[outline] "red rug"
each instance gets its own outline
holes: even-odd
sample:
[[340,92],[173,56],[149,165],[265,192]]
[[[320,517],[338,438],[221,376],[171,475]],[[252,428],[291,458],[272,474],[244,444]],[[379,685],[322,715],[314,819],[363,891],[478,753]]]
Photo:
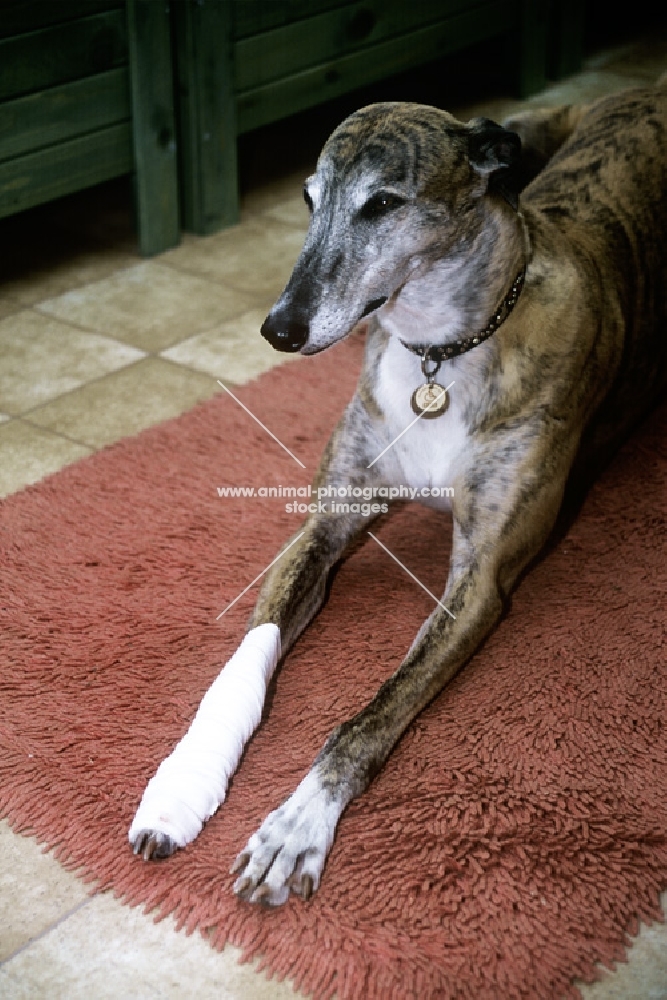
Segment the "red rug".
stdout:
[[[218,622],[215,618],[268,563],[301,519],[284,511],[284,500],[219,498],[219,486],[305,485],[356,379],[361,343],[351,340],[319,357],[287,364],[237,394],[307,467],[306,473],[225,393],[172,421],[108,448],[3,502],[0,520],[0,579],[3,661],[0,683],[0,809],[18,831],[31,832],[99,887],[204,932],[218,948],[228,939],[319,998],[552,998],[577,995],[573,977],[594,978],[597,964],[624,959],[624,944],[642,921],[661,919],[658,892],[667,886],[667,734],[664,595],[666,582],[667,407],[661,408],[625,448],[590,494],[568,537],[522,582],[507,618],[453,684],[410,728],[381,775],[341,821],[320,890],[309,904],[293,901],[280,911],[256,910],[233,897],[228,866],[262,818],[297,786],[332,727],[361,707],[398,665],[433,601],[371,540],[350,559],[335,579],[328,605],[294,650],[278,676],[268,715],[248,748],[224,806],[192,845],[168,861],[148,865],[131,855],[126,833],[147,780],[188,727],[199,700],[241,638],[256,593],[251,590]],[[436,594],[444,588],[448,547],[441,515],[410,505],[377,532],[385,544]]]

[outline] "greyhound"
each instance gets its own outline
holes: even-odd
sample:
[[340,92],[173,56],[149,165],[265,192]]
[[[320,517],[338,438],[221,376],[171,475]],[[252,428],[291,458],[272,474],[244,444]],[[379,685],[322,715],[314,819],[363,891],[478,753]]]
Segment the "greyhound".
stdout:
[[[557,523],[569,482],[594,461],[604,461],[658,398],[667,374],[667,78],[657,87],[629,91],[591,105],[525,113],[502,126],[483,118],[461,123],[443,110],[414,104],[384,103],[362,108],[342,123],[327,141],[303,193],[311,215],[308,235],[291,277],[260,331],[277,350],[312,355],[341,340],[362,323],[367,327],[364,363],[357,388],[326,448],[313,484],[340,483],[362,488],[401,483],[416,487],[452,487],[430,503],[452,513],[453,533],[449,572],[442,600],[419,630],[403,662],[364,709],[334,730],[296,791],[255,832],[234,863],[235,892],[245,900],[279,906],[293,893],[307,900],[318,887],[341,813],[369,785],[410,723],[463,666],[502,617],[518,579],[544,549]],[[277,625],[283,657],[324,602],[329,573],[377,518],[378,514],[313,512],[266,576],[248,628]],[[134,847],[148,857],[171,853],[173,843],[145,832]],[[535,178],[519,193],[525,163]]]

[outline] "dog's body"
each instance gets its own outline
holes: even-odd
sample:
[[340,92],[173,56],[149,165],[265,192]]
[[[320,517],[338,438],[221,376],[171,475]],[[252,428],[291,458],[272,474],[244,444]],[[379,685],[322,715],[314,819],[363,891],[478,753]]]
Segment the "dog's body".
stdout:
[[[555,525],[573,468],[611,450],[659,396],[667,370],[667,85],[610,97],[589,108],[524,115],[512,124],[548,164],[522,194],[520,214],[504,178],[519,149],[516,135],[482,119],[463,125],[442,111],[415,105],[375,105],[353,114],[329,139],[305,191],[313,210],[310,230],[290,282],[267,319],[262,332],[278,348],[313,353],[341,339],[368,315],[366,356],[358,387],[323,456],[315,483],[360,486],[401,485],[453,487],[453,499],[437,500],[453,514],[452,555],[443,600],[421,627],[402,665],[365,709],[334,731],[296,792],[267,819],[238,858],[236,890],[243,898],[279,905],[293,892],[306,897],[317,887],[338,820],[349,801],[365,789],[411,721],[467,661],[499,619],[519,575],[542,550]],[[308,517],[301,536],[267,574],[250,625],[277,624],[285,654],[322,605],[330,570],[372,525],[374,515],[315,513]],[[438,418],[415,420],[410,396],[425,381],[419,357],[404,345],[449,345],[482,331],[525,267],[525,285],[494,334],[441,366],[438,381],[452,385],[449,408]]]

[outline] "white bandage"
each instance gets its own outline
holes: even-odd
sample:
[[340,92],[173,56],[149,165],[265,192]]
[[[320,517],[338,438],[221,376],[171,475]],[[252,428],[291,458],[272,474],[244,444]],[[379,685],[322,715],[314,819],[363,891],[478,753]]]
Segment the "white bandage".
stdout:
[[251,630],[205,694],[189,730],[173,751],[161,764],[147,786],[129,832],[129,839],[132,844],[142,831],[154,831],[166,834],[181,847],[192,841],[225,798],[228,782],[236,769],[245,746],[260,721],[268,684],[275,670],[281,651],[280,631],[275,624],[264,624]]

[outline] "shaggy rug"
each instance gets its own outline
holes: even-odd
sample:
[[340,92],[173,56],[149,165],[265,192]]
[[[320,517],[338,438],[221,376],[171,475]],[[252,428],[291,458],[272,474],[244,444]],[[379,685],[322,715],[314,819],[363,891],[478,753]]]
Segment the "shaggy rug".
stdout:
[[[667,407],[662,407],[631,440],[590,493],[568,536],[524,579],[503,622],[446,691],[412,725],[368,793],[349,807],[339,827],[320,890],[309,904],[291,900],[281,911],[255,909],[232,896],[229,865],[258,824],[301,780],[331,728],[361,707],[398,665],[433,601],[371,540],[352,556],[335,578],[327,606],[297,645],[273,684],[264,721],[251,741],[224,805],[192,845],[165,862],[147,864],[132,855],[126,834],[147,780],[187,729],[201,697],[241,638],[257,589],[250,590],[218,621],[218,614],[264,569],[302,517],[285,510],[285,498],[220,497],[222,487],[302,486],[309,482],[328,435],[353,389],[362,345],[354,338],[321,356],[282,366],[236,394],[306,467],[305,471],[226,394],[92,456],[3,502],[0,520],[0,610],[3,638],[0,683],[0,809],[17,830],[35,835],[98,888],[201,932],[219,949],[228,940],[317,998],[553,998],[578,996],[573,977],[595,978],[596,964],[620,961],[639,921],[660,920],[659,891],[667,886],[667,735],[664,595],[666,579]],[[381,541],[434,593],[444,587],[449,544],[441,515],[411,504],[376,530]]]

